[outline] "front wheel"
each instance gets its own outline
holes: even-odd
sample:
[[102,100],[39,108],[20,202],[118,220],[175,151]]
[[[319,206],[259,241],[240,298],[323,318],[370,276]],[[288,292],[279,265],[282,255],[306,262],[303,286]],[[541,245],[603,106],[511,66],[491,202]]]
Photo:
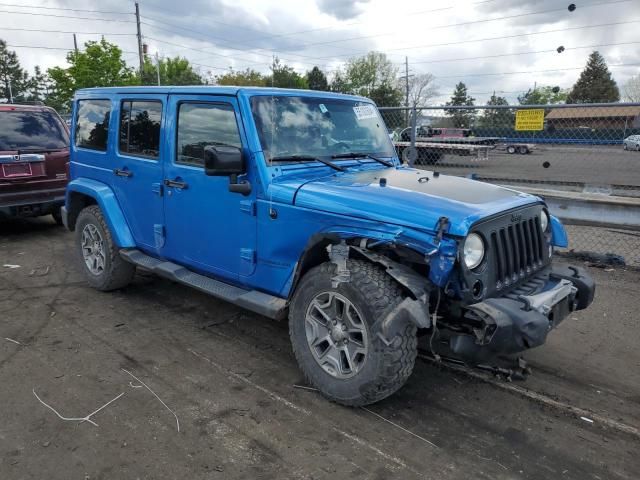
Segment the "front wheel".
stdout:
[[130,283],[135,274],[135,266],[120,258],[118,249],[113,240],[110,230],[100,209],[96,204],[83,209],[79,214],[76,224],[76,242],[81,262],[87,281],[92,287],[102,291],[109,291],[124,287]]
[[358,406],[374,403],[390,395],[402,387],[412,372],[417,352],[416,325],[408,322],[398,326],[386,341],[381,334],[381,324],[386,315],[403,300],[402,292],[397,284],[378,266],[358,260],[348,260],[347,265],[350,275],[349,281],[339,283],[334,287],[333,279],[336,268],[333,263],[324,263],[310,270],[302,279],[292,301],[289,318],[290,335],[294,353],[301,369],[308,381],[330,400],[349,406]]

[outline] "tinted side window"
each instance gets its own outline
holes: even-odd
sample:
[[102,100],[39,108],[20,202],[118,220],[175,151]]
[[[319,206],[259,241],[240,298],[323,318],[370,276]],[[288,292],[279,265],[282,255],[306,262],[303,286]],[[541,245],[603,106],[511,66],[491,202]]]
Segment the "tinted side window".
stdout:
[[79,147],[96,150],[106,151],[107,147],[108,132],[111,104],[110,100],[82,100],[78,102],[76,124],[75,141],[75,145]]
[[160,130],[162,111],[162,103],[157,101],[124,101],[121,105],[119,135],[119,148],[120,152],[131,155],[153,158],[158,158],[159,154],[160,134]]
[[230,145],[241,148],[241,143],[233,107],[228,104],[182,103],[179,107],[178,119],[176,163],[198,166],[204,166],[204,155],[205,147],[211,145]]

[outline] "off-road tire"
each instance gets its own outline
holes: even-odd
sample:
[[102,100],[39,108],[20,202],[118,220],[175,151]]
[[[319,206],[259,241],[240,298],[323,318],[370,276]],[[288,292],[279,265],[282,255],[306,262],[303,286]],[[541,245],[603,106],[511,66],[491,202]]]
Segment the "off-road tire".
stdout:
[[[330,400],[348,406],[361,406],[377,402],[392,394],[402,387],[412,373],[417,353],[416,327],[411,321],[398,325],[385,342],[381,334],[381,322],[389,312],[403,300],[403,294],[397,283],[379,266],[364,261],[348,259],[347,264],[350,275],[349,281],[341,282],[334,288],[332,282],[337,266],[329,261],[311,269],[302,279],[295,292],[289,314],[289,329],[294,355],[307,381]],[[367,328],[367,357],[362,369],[348,379],[338,379],[329,374],[317,363],[308,344],[305,329],[306,314],[309,304],[317,294],[330,291],[337,292],[347,298],[361,312]]]
[[[125,261],[120,257],[118,248],[114,243],[113,238],[99,206],[95,205],[91,205],[83,209],[80,213],[77,219],[75,231],[75,240],[80,264],[88,283],[94,288],[101,291],[110,291],[125,287],[131,282],[135,274],[136,269],[134,265]],[[82,253],[82,235],[83,229],[89,224],[94,225],[98,230],[103,240],[105,257],[105,264],[103,272],[97,275],[91,272],[85,263]]]

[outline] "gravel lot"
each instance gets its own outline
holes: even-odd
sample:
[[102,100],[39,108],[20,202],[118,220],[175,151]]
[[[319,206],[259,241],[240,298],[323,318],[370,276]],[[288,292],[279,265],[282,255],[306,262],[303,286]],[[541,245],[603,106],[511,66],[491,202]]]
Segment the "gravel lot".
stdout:
[[[367,409],[349,409],[327,402],[314,391],[294,387],[303,384],[288,343],[287,327],[161,279],[140,273],[132,286],[106,295],[86,287],[72,256],[72,235],[44,219],[0,224],[0,479],[90,479],[183,478],[196,479],[277,478],[334,479],[338,478],[513,479],[640,479],[640,346],[638,272],[592,269],[599,285],[595,305],[564,322],[545,346],[526,355],[535,373],[515,390],[501,380],[496,384],[420,360],[408,384],[398,394]],[[61,420],[35,398],[33,391],[65,417],[84,417],[117,396],[125,394],[90,418],[98,425]],[[144,382],[167,404],[168,410],[140,382]]]

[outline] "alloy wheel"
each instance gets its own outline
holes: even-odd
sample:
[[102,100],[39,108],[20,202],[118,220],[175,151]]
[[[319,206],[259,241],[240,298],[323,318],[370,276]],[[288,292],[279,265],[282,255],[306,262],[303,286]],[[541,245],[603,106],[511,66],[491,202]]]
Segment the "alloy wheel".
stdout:
[[317,294],[309,304],[305,317],[305,326],[307,342],[314,359],[326,372],[335,378],[346,379],[356,375],[363,367],[367,359],[368,347],[368,332],[362,315],[351,301],[337,292],[328,291]]

